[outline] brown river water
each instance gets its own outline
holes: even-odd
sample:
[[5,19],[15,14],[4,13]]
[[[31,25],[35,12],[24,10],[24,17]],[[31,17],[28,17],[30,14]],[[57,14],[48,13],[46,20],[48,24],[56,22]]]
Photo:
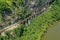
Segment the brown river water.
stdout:
[[42,40],[60,40],[60,22],[58,22],[55,26],[48,29],[47,32],[47,34],[46,32],[42,38]]

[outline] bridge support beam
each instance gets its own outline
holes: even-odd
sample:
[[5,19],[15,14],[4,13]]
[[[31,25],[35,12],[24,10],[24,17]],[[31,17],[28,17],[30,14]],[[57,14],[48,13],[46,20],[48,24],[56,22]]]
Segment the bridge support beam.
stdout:
[[31,21],[31,20],[29,18],[28,23],[29,26]]
[[34,16],[32,16],[32,19],[34,19]]
[[27,26],[28,26],[28,20],[26,20],[24,24]]

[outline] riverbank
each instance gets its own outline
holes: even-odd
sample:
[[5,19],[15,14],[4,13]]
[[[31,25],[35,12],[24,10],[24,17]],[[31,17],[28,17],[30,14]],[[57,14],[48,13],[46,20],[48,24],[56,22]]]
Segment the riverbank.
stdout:
[[51,25],[50,25],[47,27],[45,29],[41,35],[41,40],[42,40],[42,39],[47,32],[47,30],[54,27],[59,23],[60,23],[60,20],[55,22]]
[[[43,32],[41,36],[41,40],[42,38],[45,34],[46,32],[47,34],[47,30],[50,28],[52,28],[56,26],[60,21],[60,18],[59,20],[55,19],[57,20],[48,25],[48,27],[46,27],[46,28]],[[56,5],[55,4],[55,6],[56,6]]]

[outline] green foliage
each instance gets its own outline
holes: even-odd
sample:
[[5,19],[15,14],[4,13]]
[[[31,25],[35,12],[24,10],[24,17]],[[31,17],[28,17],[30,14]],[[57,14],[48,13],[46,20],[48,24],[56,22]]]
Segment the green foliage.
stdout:
[[[28,0],[24,1],[26,0],[0,0],[0,12],[3,17],[4,20],[1,21],[5,21],[5,22],[6,24],[4,25],[10,25],[7,23],[11,23],[11,21],[12,19],[13,21],[12,22],[15,23],[15,21],[19,19],[23,19],[29,16],[30,14],[29,10],[27,10],[26,5],[26,1]],[[10,20],[8,21],[5,20]]]
[[59,6],[60,6],[60,0],[55,0],[55,3],[53,3]]
[[3,1],[4,0],[0,0],[0,13],[2,9],[3,10],[6,6],[5,0]]
[[19,25],[19,27],[17,29],[13,30],[15,34],[19,37],[21,37],[23,33],[24,29],[24,25]]
[[[10,33],[11,31],[7,32],[7,36],[8,36],[8,38],[6,38],[7,40],[13,40],[16,39],[16,40],[40,40],[41,39],[41,37],[43,35],[44,31],[46,31],[46,28],[51,24],[53,24],[56,21],[60,20],[60,8],[59,5],[57,5],[56,1],[57,2],[57,0],[52,4],[51,8],[48,8],[47,11],[44,12],[44,13],[40,14],[40,15],[31,21],[31,24],[27,26],[24,25],[20,25],[19,27],[13,30],[12,30],[12,32],[14,32],[14,35],[16,35],[15,37],[17,38],[14,38],[13,35],[10,35]],[[25,16],[23,14],[26,14],[24,12],[26,12],[23,6],[23,8],[21,8],[21,10],[19,11],[19,13],[17,13],[17,15],[23,15],[22,17]],[[22,0],[20,0],[21,2]],[[29,13],[28,11],[27,13]],[[21,17],[21,16],[18,16]],[[59,0],[58,0],[59,1]],[[59,3],[58,3],[59,4]],[[23,14],[22,14],[23,13]],[[3,37],[2,38],[3,38]],[[4,38],[5,39],[5,38]]]

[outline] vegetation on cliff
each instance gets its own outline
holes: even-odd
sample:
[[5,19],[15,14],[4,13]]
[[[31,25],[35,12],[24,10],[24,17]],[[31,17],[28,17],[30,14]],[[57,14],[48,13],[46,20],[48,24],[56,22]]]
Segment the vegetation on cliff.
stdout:
[[51,8],[49,8],[44,12],[37,17],[31,21],[31,24],[27,26],[20,24],[18,28],[14,29],[15,30],[6,31],[6,36],[2,37],[3,36],[0,36],[0,40],[40,40],[42,35],[44,32],[45,30],[46,32],[46,29],[50,24],[53,25],[53,23],[59,20],[60,20],[60,1],[58,0],[56,0],[52,3]]

